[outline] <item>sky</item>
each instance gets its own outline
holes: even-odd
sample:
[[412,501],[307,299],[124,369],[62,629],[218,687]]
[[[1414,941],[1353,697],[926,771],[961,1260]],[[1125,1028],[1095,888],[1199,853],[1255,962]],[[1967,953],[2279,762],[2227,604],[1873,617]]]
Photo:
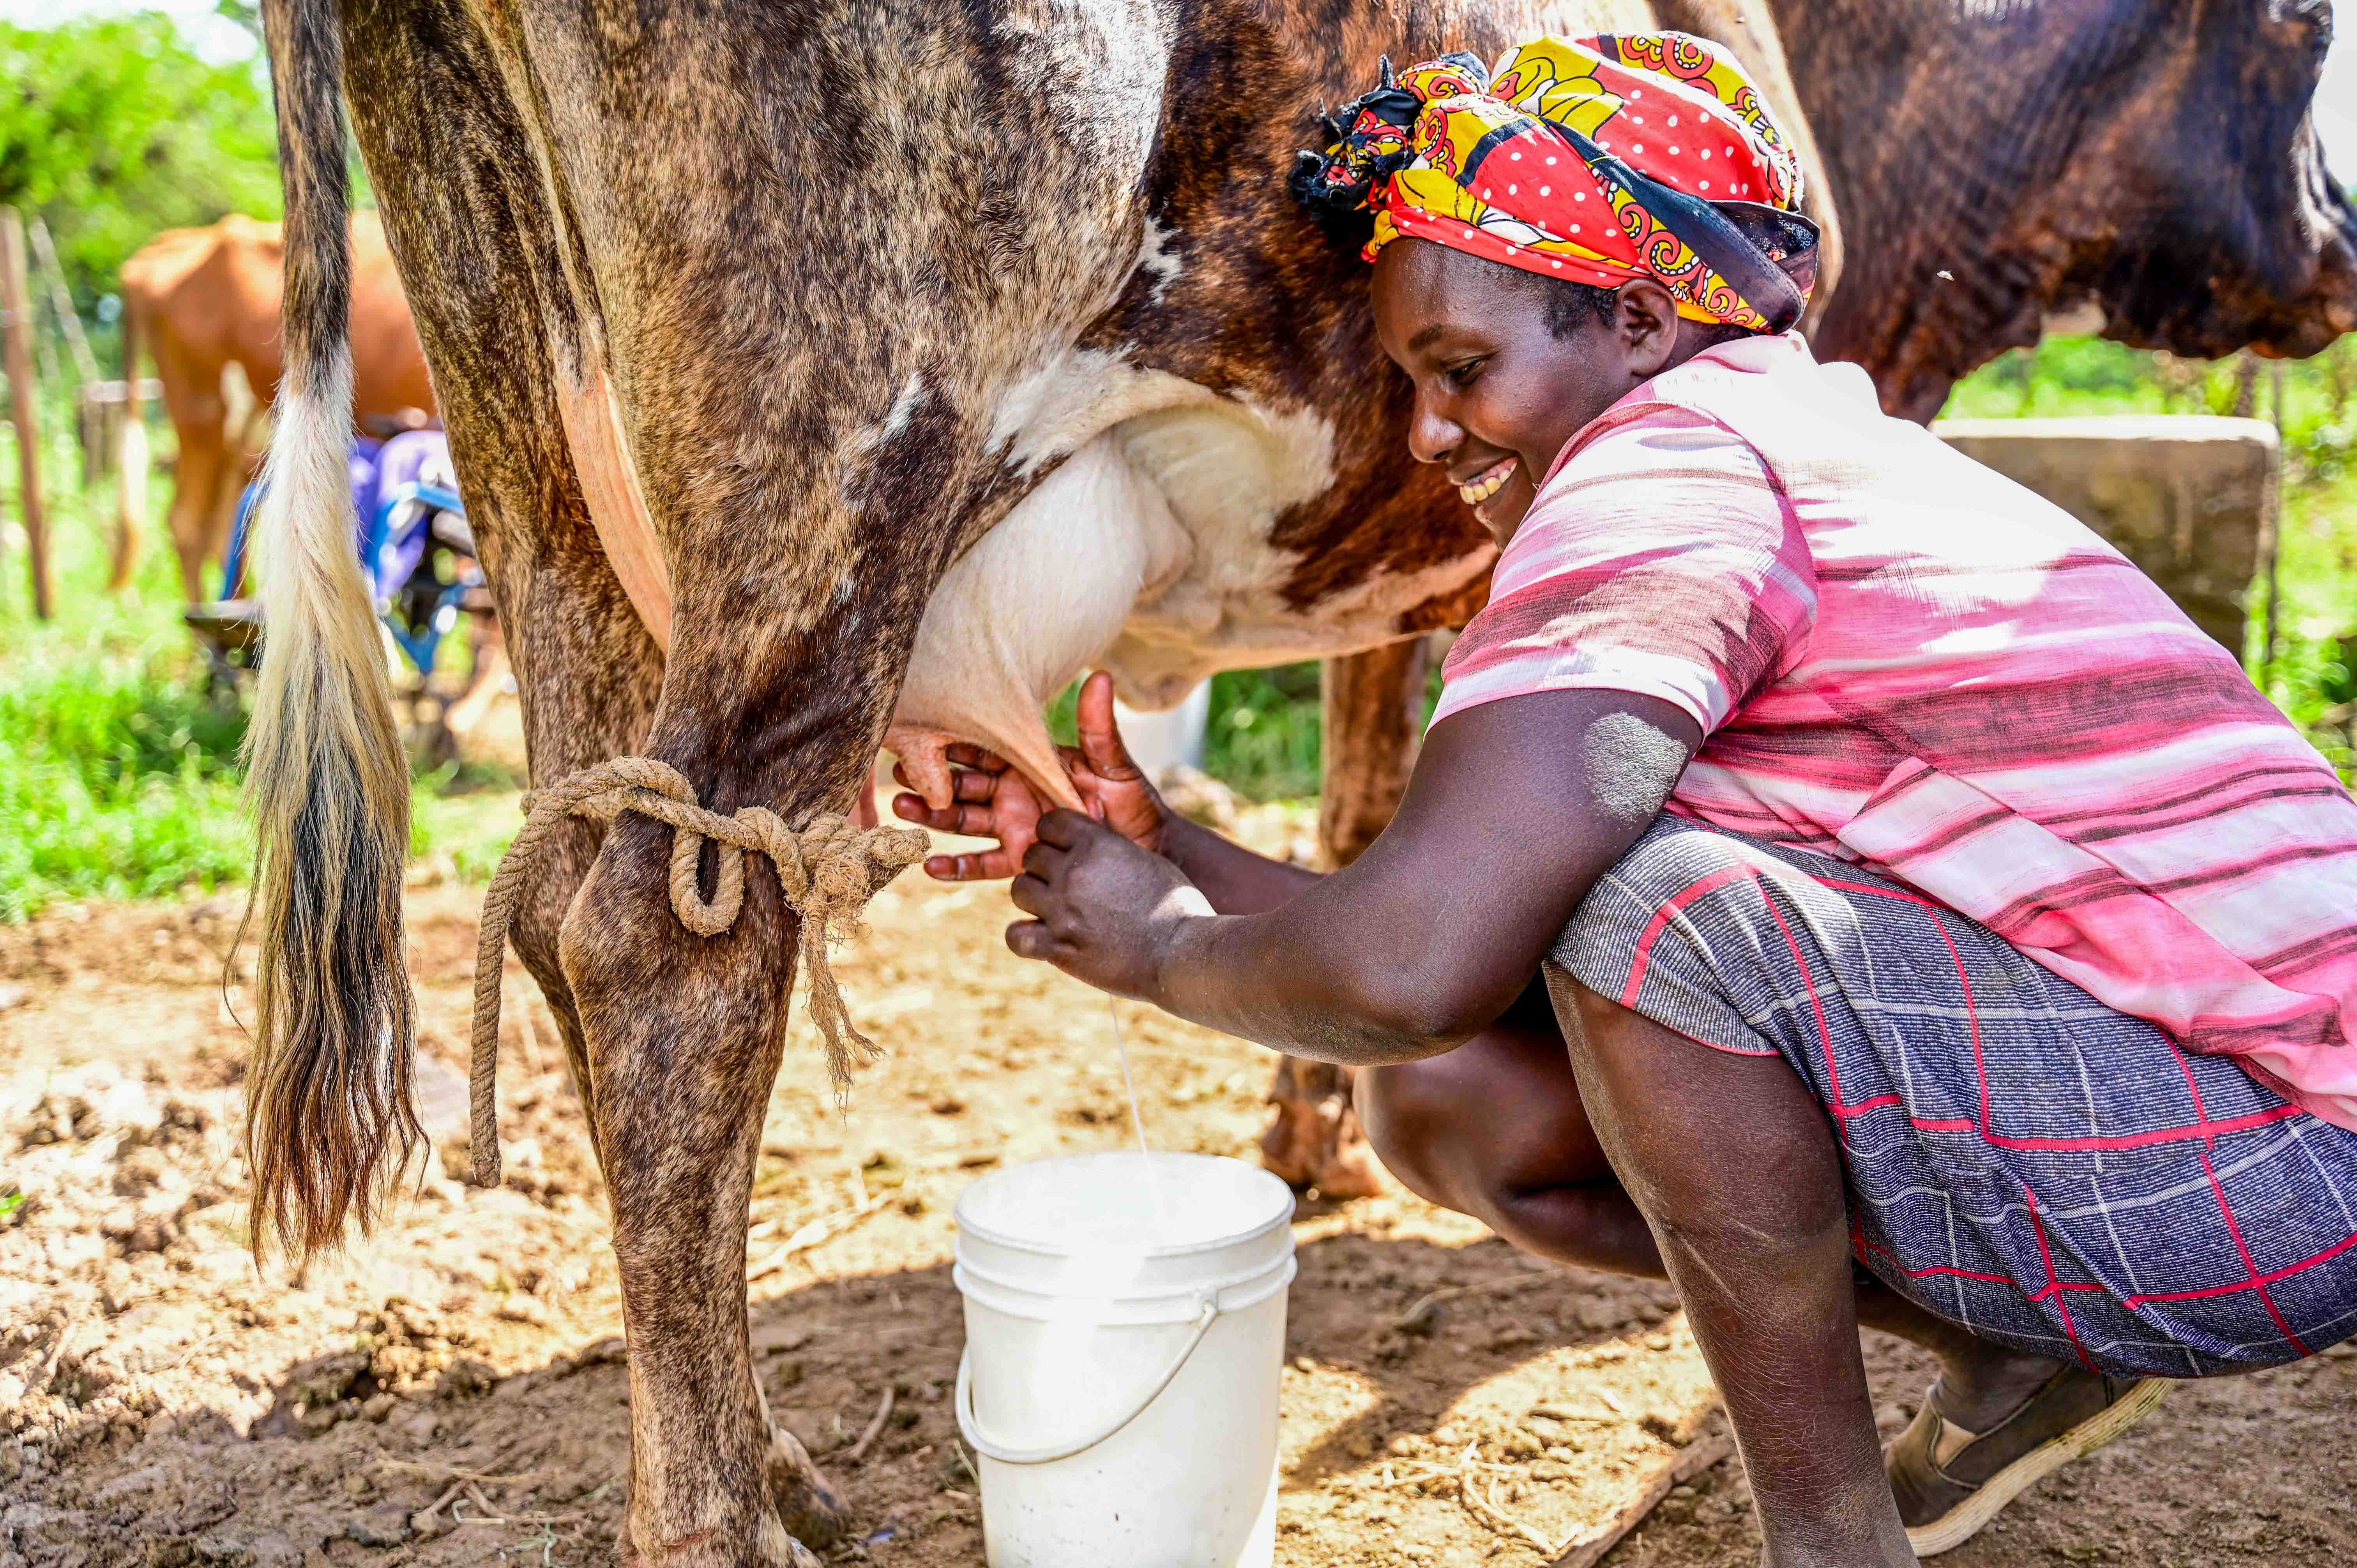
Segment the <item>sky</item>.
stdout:
[[[28,27],[49,25],[66,16],[156,9],[174,16],[199,54],[215,61],[242,58],[253,53],[253,40],[242,28],[215,14],[213,0],[151,0],[127,5],[122,0],[0,0],[0,19]],[[2329,165],[2344,186],[2357,184],[2357,0],[2342,0],[2340,34],[2329,56],[2313,107],[2318,132],[2326,148]]]
[[156,11],[172,16],[179,23],[179,30],[201,58],[217,63],[248,57],[255,51],[253,38],[234,23],[217,15],[213,0],[145,0],[128,5],[122,0],[0,0],[0,19],[25,27],[43,27],[78,16]]
[[2312,108],[2317,128],[2327,152],[2328,165],[2344,186],[2357,183],[2357,4],[2350,4],[2339,19],[2342,24],[2328,59]]

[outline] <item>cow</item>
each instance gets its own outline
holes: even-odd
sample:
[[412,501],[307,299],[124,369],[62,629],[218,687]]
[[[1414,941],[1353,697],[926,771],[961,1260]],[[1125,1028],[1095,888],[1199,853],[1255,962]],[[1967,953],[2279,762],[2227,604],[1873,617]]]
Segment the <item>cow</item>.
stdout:
[[[145,520],[145,443],[138,405],[138,360],[143,349],[152,360],[178,443],[169,527],[188,600],[202,600],[204,565],[221,559],[236,502],[260,446],[232,412],[223,376],[234,365],[264,409],[274,396],[282,371],[281,307],[283,250],[280,226],[232,214],[208,227],[167,231],[133,255],[121,270],[127,408],[123,425],[113,588],[127,587]],[[363,210],[351,219],[351,348],[358,418],[396,420],[435,409],[426,366],[378,218]]]
[[[2308,113],[2331,33],[2329,0],[2094,0],[1970,6],[1953,0],[1771,0],[1797,93],[1829,177],[1845,242],[1841,280],[1814,299],[1807,329],[1819,358],[1860,363],[1874,379],[1886,412],[1923,422],[1936,414],[1960,377],[2054,325],[2192,357],[2310,355],[2357,326],[2357,211],[2327,169]],[[1327,662],[1320,848],[1329,863],[1346,864],[1379,833],[1403,793],[1413,754],[1426,667],[1418,644],[1405,641]],[[1287,1061],[1270,1093],[1278,1109],[1263,1144],[1271,1170],[1343,1197],[1372,1190],[1379,1179],[1355,1124],[1346,1069]]]
[[[968,735],[1031,759],[1042,683],[1096,656],[1137,700],[1171,700],[1215,668],[1377,644],[1442,618],[1491,561],[1444,477],[1407,462],[1399,437],[1410,395],[1374,342],[1364,264],[1333,247],[1285,193],[1293,154],[1385,54],[1488,49],[1544,29],[1716,25],[1791,111],[1771,18],[1726,1],[1365,7],[1353,0],[1187,0],[1168,5],[1030,0],[796,0],[768,5],[265,0],[287,199],[285,376],[259,527],[273,610],[249,741],[257,835],[257,999],[247,1139],[258,1240],[307,1253],[372,1218],[419,1133],[409,1101],[413,1024],[399,908],[407,780],[344,516],[342,444],[350,424],[342,100],[363,154],[427,359],[516,673],[533,779],[545,785],[623,755],[667,763],[709,811],[762,804],[792,827],[851,806],[890,725],[923,768],[928,731]],[[744,1218],[801,933],[778,877],[756,867],[730,929],[700,937],[672,917],[670,831],[632,814],[559,822],[514,892],[511,936],[557,1015],[608,1190],[631,1353],[632,1487],[620,1547],[633,1562],[789,1563],[842,1528],[842,1504],[763,1404],[747,1346]]]
[[[267,0],[288,205],[287,365],[263,524],[274,609],[250,745],[259,842],[257,1006],[248,1133],[258,1239],[313,1251],[371,1217],[415,1140],[400,904],[407,783],[366,607],[342,542],[341,441],[349,424],[341,89],[424,343],[511,652],[536,783],[626,755],[662,760],[714,811],[762,804],[793,825],[850,806],[888,728],[937,789],[941,734],[986,741],[1058,786],[1035,731],[1039,699],[1079,660],[1105,663],[1133,702],[1169,701],[1216,668],[1385,644],[1460,617],[1491,559],[1442,476],[1409,463],[1400,440],[1409,393],[1374,344],[1363,263],[1332,247],[1284,194],[1292,152],[1318,134],[1305,107],[1340,102],[1371,81],[1377,57],[1499,48],[1536,31],[1683,25],[1728,41],[1775,96],[1791,93],[1771,16],[1728,3],[1362,6],[1351,0],[1187,0],[1167,6],[1028,0],[795,0],[771,6]],[[700,937],[670,915],[671,834],[631,814],[556,825],[518,890],[511,934],[557,1016],[608,1189],[631,1350],[632,1487],[621,1547],[636,1562],[793,1563],[842,1526],[842,1503],[764,1408],[746,1343],[743,1219],[801,933],[777,877],[753,870],[733,928]]]
[[1813,333],[1819,357],[1858,361],[1875,376],[1887,413],[1924,422],[1936,414],[1955,381],[2007,349],[2029,345],[2057,318],[2136,347],[2213,359],[2247,347],[2264,357],[2307,357],[2357,327],[2357,214],[2342,184],[2329,173],[2309,113],[2333,24],[2330,0],[2102,0],[1972,6],[1944,0],[1771,0],[1844,220],[1849,269]]

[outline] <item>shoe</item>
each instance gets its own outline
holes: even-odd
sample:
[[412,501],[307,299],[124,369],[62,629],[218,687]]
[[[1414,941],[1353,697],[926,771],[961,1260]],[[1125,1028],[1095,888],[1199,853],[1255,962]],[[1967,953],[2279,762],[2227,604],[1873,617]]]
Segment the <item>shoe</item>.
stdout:
[[1936,1407],[1936,1389],[1928,1394],[1911,1424],[1885,1448],[1886,1469],[1912,1548],[1919,1557],[1930,1557],[1961,1546],[2023,1491],[2051,1472],[2120,1436],[2157,1408],[2170,1388],[2170,1380],[2112,1378],[2072,1367],[2055,1374],[2023,1406],[1990,1431],[1975,1434],[1946,1419]]

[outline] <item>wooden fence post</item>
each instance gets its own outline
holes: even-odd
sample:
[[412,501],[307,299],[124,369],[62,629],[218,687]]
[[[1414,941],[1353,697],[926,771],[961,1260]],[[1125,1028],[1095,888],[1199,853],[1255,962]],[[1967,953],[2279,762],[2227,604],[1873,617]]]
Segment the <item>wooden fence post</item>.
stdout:
[[99,368],[76,310],[53,241],[42,220],[34,218],[28,231],[32,253],[41,272],[52,309],[71,353],[80,382],[94,382],[100,379]]
[[47,532],[39,491],[37,390],[33,366],[34,314],[31,307],[26,234],[15,207],[0,207],[0,336],[5,336],[5,364],[10,381],[13,418],[19,449],[21,493],[35,614],[41,620],[51,619],[53,609]]

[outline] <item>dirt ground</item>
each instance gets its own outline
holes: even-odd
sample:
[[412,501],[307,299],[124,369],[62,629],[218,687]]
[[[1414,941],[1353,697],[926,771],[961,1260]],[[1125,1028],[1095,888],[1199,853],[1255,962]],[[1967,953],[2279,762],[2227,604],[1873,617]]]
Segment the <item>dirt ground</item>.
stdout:
[[[590,1564],[608,1559],[627,1487],[627,1378],[601,1195],[545,1008],[511,962],[501,1094],[509,1176],[502,1190],[462,1187],[436,1158],[419,1193],[377,1237],[296,1278],[249,1262],[238,1126],[243,970],[221,985],[239,903],[222,898],[60,911],[0,935],[0,1566]],[[768,1400],[851,1496],[857,1530],[831,1557],[925,1568],[982,1562],[977,1503],[946,1398],[963,1332],[948,1267],[956,1194],[995,1165],[1122,1143],[1127,1121],[1104,1000],[1004,950],[999,888],[938,889],[912,874],[877,897],[868,939],[839,961],[854,1013],[891,1051],[838,1114],[808,1028],[799,1021],[769,1112],[752,1213],[752,1336]],[[1299,1277],[1291,1293],[1277,1561],[1289,1568],[1526,1564],[1611,1516],[1677,1446],[1717,1430],[1707,1380],[1667,1287],[1536,1268],[1477,1225],[1401,1195],[1298,1209]],[[2357,1563],[2357,1360],[2349,1348],[2295,1369],[2183,1390],[2131,1437],[2041,1486],[1946,1564],[1994,1568],[2061,1563],[2326,1564]],[[1123,1004],[1149,1134],[1160,1146],[1251,1157],[1270,1059],[1253,1047]],[[445,885],[412,888],[413,972],[421,983],[424,1115],[453,1162],[465,1133],[464,1054],[479,890]],[[1715,1568],[1757,1562],[1759,1541],[1738,1464],[1726,1461],[1680,1487],[1606,1561],[1619,1568]],[[1878,1339],[1867,1350],[1885,1428],[1908,1419],[1928,1378],[1920,1356]],[[1260,819],[1263,841],[1305,844],[1305,824]],[[861,1455],[848,1456],[890,1390],[893,1407]]]

